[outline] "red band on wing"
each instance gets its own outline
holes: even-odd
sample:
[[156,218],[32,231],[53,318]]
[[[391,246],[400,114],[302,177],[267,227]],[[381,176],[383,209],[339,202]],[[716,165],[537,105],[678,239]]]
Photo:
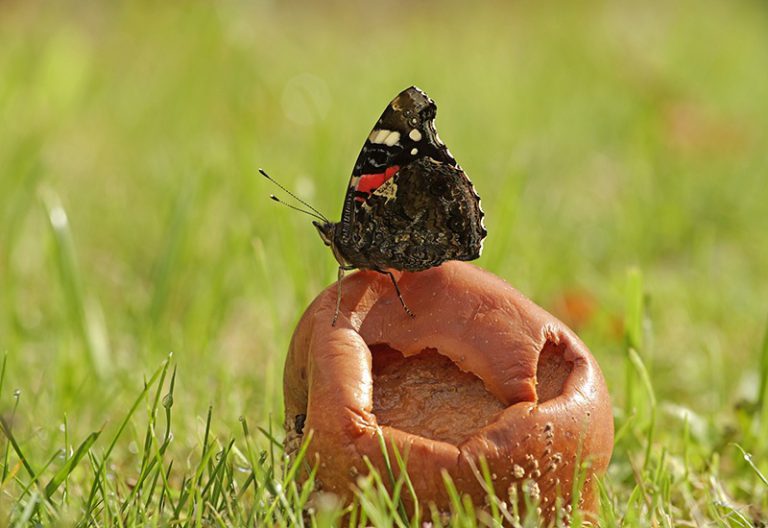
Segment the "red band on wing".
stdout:
[[385,172],[377,174],[363,174],[360,178],[355,189],[356,191],[370,193],[374,191],[393,176],[399,170],[400,166],[391,166],[386,169]]

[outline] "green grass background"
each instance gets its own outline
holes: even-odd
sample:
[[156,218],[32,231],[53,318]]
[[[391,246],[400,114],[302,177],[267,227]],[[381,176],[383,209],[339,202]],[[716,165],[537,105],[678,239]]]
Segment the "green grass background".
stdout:
[[[483,197],[489,235],[479,265],[501,276],[545,308],[564,316],[563,301],[577,296],[592,307],[587,317],[577,317],[578,332],[600,362],[613,397],[618,434],[614,460],[604,483],[603,524],[744,526],[767,521],[768,490],[757,469],[768,470],[768,413],[762,405],[768,374],[768,347],[763,340],[768,314],[768,8],[762,1],[522,2],[471,4],[464,2],[389,3],[169,2],[68,3],[2,2],[0,17],[0,352],[6,352],[0,410],[17,446],[4,441],[0,512],[9,522],[124,524],[172,521],[158,494],[131,493],[152,458],[163,468],[160,488],[175,504],[192,489],[175,518],[180,523],[289,522],[300,507],[265,486],[281,467],[261,426],[280,440],[282,363],[294,324],[309,301],[335,279],[335,262],[306,218],[269,201],[270,186],[256,172],[260,166],[333,218],[338,218],[352,164],[375,119],[395,93],[414,83],[437,100],[439,131]],[[164,449],[164,411],[153,396],[169,392],[170,368],[161,389],[154,384],[129,419],[131,407],[170,352],[175,372],[172,437]],[[203,487],[218,466],[222,490],[235,487],[227,514]],[[76,457],[78,447],[95,430],[103,432]],[[734,443],[754,454],[751,467]],[[240,416],[251,426],[246,437]]]

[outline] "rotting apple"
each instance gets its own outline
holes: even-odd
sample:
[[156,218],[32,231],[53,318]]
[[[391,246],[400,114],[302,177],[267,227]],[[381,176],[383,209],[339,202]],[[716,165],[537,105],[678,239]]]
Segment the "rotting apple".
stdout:
[[469,495],[478,508],[486,507],[487,485],[479,475],[480,458],[487,463],[495,494],[504,501],[517,500],[523,509],[523,490],[537,502],[544,520],[571,509],[575,478],[584,479],[576,502],[582,511],[594,512],[598,502],[595,478],[605,472],[611,456],[614,432],[610,401],[603,376],[593,356],[569,328],[496,276],[469,263],[451,262],[422,272],[400,274],[398,279],[403,295],[416,315],[413,320],[404,313],[387,276],[372,271],[361,271],[344,279],[341,312],[337,325],[331,326],[336,300],[336,286],[330,286],[311,303],[295,330],[285,366],[284,379],[286,450],[292,455],[309,429],[313,435],[307,453],[309,464],[317,464],[316,486],[348,501],[358,478],[368,472],[364,456],[384,475],[386,466],[379,438],[384,437],[392,459],[392,445],[406,458],[406,466],[420,503],[433,503],[440,512],[450,512],[450,499],[442,479],[445,470],[461,493]]

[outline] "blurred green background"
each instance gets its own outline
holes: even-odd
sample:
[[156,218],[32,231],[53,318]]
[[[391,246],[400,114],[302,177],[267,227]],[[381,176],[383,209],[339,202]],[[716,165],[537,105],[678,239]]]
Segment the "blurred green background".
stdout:
[[[143,380],[172,352],[177,366],[175,452],[182,455],[198,446],[209,404],[214,410],[212,429],[223,438],[237,433],[241,414],[257,424],[281,426],[281,366],[294,324],[309,301],[335,279],[336,263],[306,218],[268,200],[273,189],[256,172],[260,166],[332,218],[338,218],[348,178],[360,147],[387,102],[402,89],[415,83],[438,103],[438,130],[482,196],[489,236],[479,263],[573,325],[601,363],[614,399],[618,427],[634,412],[625,400],[628,269],[641,273],[646,302],[641,354],[659,401],[657,444],[673,453],[685,408],[691,423],[701,424],[700,468],[711,468],[712,456],[738,459],[726,446],[732,439],[764,454],[767,446],[744,422],[753,416],[733,404],[756,396],[761,379],[760,352],[768,314],[768,137],[768,9],[763,1],[686,1],[678,2],[365,2],[134,2],[49,4],[13,1],[0,4],[0,348],[8,357],[0,407],[7,417],[21,391],[13,426],[19,444],[41,465],[64,442],[60,426],[66,418],[70,439],[100,428],[114,428],[141,389]],[[642,434],[629,433],[619,444],[607,485],[620,505],[636,485],[630,462],[644,451]],[[139,427],[121,436],[116,453],[129,473]],[[747,503],[760,500],[740,479],[724,487]],[[1,503],[8,512],[20,490],[5,486]],[[730,474],[751,481],[733,460]]]

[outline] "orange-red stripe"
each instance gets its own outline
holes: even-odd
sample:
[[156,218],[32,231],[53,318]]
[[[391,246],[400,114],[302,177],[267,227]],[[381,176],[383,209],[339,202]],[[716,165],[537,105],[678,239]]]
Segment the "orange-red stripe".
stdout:
[[374,191],[393,176],[399,170],[400,166],[391,166],[386,169],[385,172],[376,174],[363,174],[360,178],[355,189],[357,191],[370,193]]

